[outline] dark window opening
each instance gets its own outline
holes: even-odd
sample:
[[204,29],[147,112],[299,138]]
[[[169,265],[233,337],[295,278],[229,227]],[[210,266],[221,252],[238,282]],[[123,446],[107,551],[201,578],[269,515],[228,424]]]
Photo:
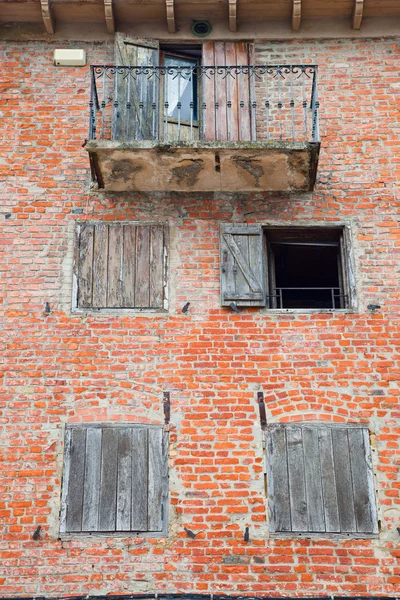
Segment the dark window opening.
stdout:
[[268,296],[270,308],[297,309],[309,308],[314,309],[333,309],[348,308],[345,280],[345,255],[343,243],[343,228],[312,228],[308,229],[298,228],[289,229],[275,228],[266,230],[268,265]]

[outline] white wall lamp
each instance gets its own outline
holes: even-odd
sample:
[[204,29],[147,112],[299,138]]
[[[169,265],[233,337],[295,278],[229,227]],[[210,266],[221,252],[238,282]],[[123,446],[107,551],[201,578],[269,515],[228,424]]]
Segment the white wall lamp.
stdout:
[[82,66],[86,66],[86,54],[85,50],[79,49],[55,49],[54,51],[53,64],[56,66],[73,66],[77,67]]

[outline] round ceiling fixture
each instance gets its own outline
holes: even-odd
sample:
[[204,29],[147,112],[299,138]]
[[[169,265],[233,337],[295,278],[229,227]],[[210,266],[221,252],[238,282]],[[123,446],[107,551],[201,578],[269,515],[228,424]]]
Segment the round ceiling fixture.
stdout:
[[207,21],[193,21],[191,28],[192,33],[198,37],[204,37],[210,34],[212,29],[212,28],[211,24]]

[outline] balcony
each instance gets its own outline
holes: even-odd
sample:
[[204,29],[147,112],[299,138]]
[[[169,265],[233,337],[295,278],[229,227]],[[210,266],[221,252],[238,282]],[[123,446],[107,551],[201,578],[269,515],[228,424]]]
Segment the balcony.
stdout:
[[181,66],[167,65],[162,67],[146,66],[92,66],[89,139],[85,147],[89,154],[92,174],[99,187],[108,191],[187,192],[264,192],[268,191],[291,192],[309,191],[313,189],[317,170],[319,147],[317,69],[316,65],[244,66]]

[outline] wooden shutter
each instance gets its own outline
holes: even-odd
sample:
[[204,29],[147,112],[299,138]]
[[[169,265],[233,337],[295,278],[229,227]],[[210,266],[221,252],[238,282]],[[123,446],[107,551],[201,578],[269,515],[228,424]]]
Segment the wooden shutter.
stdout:
[[221,231],[221,302],[222,306],[228,306],[233,302],[242,306],[265,306],[266,302],[265,286],[263,233],[261,225],[223,225]]
[[[117,69],[115,91],[117,104],[114,111],[114,139],[119,140],[150,140],[157,139],[158,135],[159,89],[159,81],[154,72],[145,72],[125,71]],[[116,66],[159,66],[159,42],[155,40],[138,38],[123,34],[117,33],[115,37],[115,58]]]
[[100,426],[90,425],[85,427],[81,426],[68,426],[66,431],[61,526],[61,532],[70,533],[103,532],[163,532],[166,527],[166,501],[168,493],[168,465],[167,460],[168,438],[162,427],[152,426]]
[[151,224],[143,225],[127,223],[106,224],[102,223],[85,223],[78,226],[77,235],[77,247],[74,271],[77,290],[77,308],[87,309],[116,308],[145,308],[160,309],[164,308],[165,292],[165,280],[167,253],[167,228],[162,224]]
[[270,520],[271,533],[350,534],[354,537],[367,537],[378,533],[368,429],[358,426],[321,426],[305,424],[299,425],[275,425],[268,427],[266,434],[267,442],[267,471]]
[[[202,80],[204,101],[206,105],[204,129],[204,139],[208,141],[248,141],[252,139],[251,132],[251,101],[253,95],[251,81],[248,74],[240,73],[227,77],[216,71],[215,75],[210,73],[209,77],[205,76]],[[203,53],[202,62],[204,66],[248,66],[251,60],[252,52],[252,45],[242,42],[219,42],[205,41],[203,45]],[[227,107],[228,99],[231,103],[231,109]],[[230,111],[230,119],[228,115]]]

